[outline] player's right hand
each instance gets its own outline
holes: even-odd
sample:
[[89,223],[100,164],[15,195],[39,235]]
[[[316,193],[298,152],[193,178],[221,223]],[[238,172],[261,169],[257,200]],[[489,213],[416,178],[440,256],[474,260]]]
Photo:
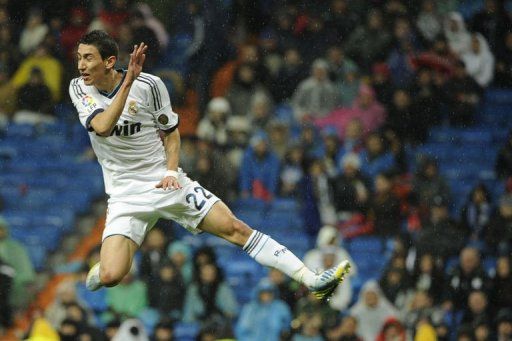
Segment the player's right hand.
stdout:
[[159,188],[166,190],[170,189],[173,190],[182,188],[178,181],[179,180],[172,176],[166,176],[154,187]]
[[146,57],[147,46],[142,41],[140,45],[134,45],[133,51],[130,55],[130,60],[128,66],[127,74],[124,81],[128,84],[132,84],[135,79],[139,76],[142,70],[142,67]]

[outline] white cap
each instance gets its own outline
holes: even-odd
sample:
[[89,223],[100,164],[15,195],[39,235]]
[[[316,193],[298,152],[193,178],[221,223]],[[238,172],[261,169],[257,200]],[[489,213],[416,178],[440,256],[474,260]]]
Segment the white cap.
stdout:
[[225,97],[215,97],[208,103],[207,110],[209,112],[221,112],[226,114],[230,114],[231,110],[231,108],[230,104]]

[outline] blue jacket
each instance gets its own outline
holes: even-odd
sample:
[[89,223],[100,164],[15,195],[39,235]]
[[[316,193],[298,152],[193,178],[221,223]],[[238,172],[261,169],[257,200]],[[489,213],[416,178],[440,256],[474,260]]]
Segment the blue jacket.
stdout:
[[272,151],[268,151],[263,159],[258,159],[253,150],[250,146],[244,154],[240,171],[240,190],[252,192],[252,186],[255,180],[261,181],[266,190],[273,194],[277,193],[278,181],[279,183],[280,162],[277,156]]
[[361,161],[361,172],[366,176],[374,180],[376,176],[380,173],[390,170],[394,165],[395,160],[393,154],[388,152],[383,154],[376,158],[370,161],[367,151],[363,151],[360,155]]
[[259,294],[268,284],[260,283],[256,289],[255,298],[243,307],[238,321],[235,328],[236,336],[239,341],[280,341],[280,334],[289,330],[292,317],[291,311],[287,304],[281,300],[276,298],[272,301],[266,304],[261,303],[258,298]]

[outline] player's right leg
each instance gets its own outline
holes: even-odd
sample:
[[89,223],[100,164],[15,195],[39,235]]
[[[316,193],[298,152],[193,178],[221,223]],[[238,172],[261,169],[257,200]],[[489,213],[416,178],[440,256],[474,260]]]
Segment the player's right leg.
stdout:
[[133,257],[138,247],[134,241],[122,235],[111,235],[104,240],[101,247],[100,262],[93,266],[88,273],[86,281],[86,286],[88,289],[93,291],[98,289],[103,286],[111,287],[117,285],[131,269]]

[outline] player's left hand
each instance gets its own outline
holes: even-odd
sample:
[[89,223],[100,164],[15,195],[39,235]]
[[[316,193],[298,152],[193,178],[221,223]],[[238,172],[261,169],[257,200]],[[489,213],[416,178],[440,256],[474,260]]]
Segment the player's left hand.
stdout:
[[165,190],[172,189],[170,190],[180,189],[183,187],[181,186],[176,178],[172,176],[166,176],[154,187],[159,188],[161,188]]

